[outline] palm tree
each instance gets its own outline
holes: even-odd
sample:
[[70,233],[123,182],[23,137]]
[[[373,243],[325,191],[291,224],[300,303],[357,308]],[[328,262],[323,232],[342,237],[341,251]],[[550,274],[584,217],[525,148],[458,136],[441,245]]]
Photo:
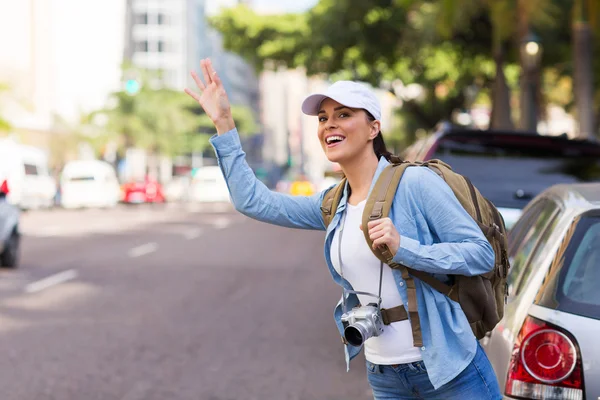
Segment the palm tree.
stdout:
[[593,137],[595,127],[593,106],[594,100],[594,93],[592,67],[592,33],[593,29],[598,27],[598,20],[600,17],[600,6],[596,0],[575,0],[573,12],[572,37],[573,43],[574,77],[574,90],[577,113],[577,117],[579,125],[579,136],[582,138]]

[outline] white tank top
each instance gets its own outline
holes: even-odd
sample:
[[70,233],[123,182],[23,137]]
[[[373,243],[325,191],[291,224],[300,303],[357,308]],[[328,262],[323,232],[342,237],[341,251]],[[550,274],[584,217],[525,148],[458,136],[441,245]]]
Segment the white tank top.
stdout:
[[[355,291],[362,291],[377,295],[379,291],[380,262],[371,251],[360,228],[366,199],[357,205],[347,204],[344,227],[342,236],[341,253],[344,278],[350,283]],[[372,363],[381,365],[400,364],[418,361],[422,359],[420,349],[414,346],[410,321],[406,320],[384,326],[382,335],[369,338],[364,342],[365,358]],[[391,308],[403,304],[400,296],[390,267],[384,263],[383,268],[382,291],[382,308]],[[330,256],[335,269],[340,274],[340,262],[338,254],[338,246],[340,229],[338,229],[333,238],[330,250]],[[376,302],[376,298],[362,295],[358,295],[361,305]]]

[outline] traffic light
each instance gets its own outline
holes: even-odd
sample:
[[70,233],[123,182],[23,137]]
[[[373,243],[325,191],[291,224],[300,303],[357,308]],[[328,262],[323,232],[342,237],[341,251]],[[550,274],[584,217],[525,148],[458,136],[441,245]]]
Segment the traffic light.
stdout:
[[139,92],[141,84],[136,80],[134,79],[130,79],[126,81],[125,86],[125,90],[128,94],[133,95],[137,94]]

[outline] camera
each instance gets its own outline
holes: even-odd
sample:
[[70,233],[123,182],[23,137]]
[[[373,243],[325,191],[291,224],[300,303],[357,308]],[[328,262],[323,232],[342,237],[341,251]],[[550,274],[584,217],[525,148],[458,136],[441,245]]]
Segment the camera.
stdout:
[[344,336],[347,342],[354,346],[361,346],[368,338],[379,336],[383,331],[383,322],[380,310],[376,303],[369,303],[368,305],[356,307],[340,316],[344,327]]

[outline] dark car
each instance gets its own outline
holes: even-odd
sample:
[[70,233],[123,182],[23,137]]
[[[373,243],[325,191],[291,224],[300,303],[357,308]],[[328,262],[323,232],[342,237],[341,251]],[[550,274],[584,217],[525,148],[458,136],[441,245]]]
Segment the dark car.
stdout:
[[439,130],[426,139],[422,139],[406,150],[403,155],[404,159],[411,161],[421,161],[431,159],[440,159],[450,165],[455,171],[468,177],[484,196],[494,203],[503,215],[507,228],[511,227],[520,215],[524,207],[537,195],[554,184],[592,182],[600,181],[600,143],[596,141],[570,139],[565,136],[546,136],[534,132],[479,130],[468,129],[446,125],[442,125]]

